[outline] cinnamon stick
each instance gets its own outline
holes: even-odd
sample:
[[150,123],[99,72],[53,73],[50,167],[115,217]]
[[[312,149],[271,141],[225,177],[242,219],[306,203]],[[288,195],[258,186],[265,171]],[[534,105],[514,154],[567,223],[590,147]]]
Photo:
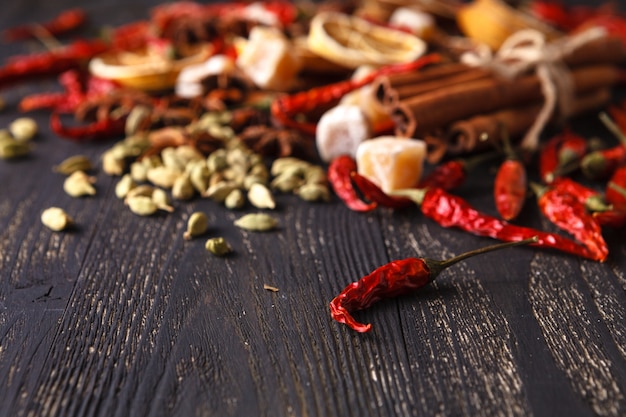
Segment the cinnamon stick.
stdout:
[[[477,114],[489,113],[502,109],[541,101],[543,97],[540,80],[536,75],[532,74],[512,80],[494,77],[450,86],[418,95],[391,105],[388,111],[396,125],[396,135],[410,137],[424,134],[438,128],[442,128],[455,121],[467,118]],[[590,65],[572,69],[571,74],[573,93],[580,94],[615,84],[620,79],[620,71],[613,65]]]
[[[464,120],[458,121],[450,125],[447,135],[447,154],[457,154],[471,152],[488,147],[500,142],[503,129],[513,138],[522,136],[534,122],[542,107],[541,102],[528,105],[510,108],[487,114],[474,116]],[[609,102],[611,97],[610,88],[601,88],[588,93],[576,96],[569,107],[569,113],[561,116],[564,118],[568,118],[601,108]]]

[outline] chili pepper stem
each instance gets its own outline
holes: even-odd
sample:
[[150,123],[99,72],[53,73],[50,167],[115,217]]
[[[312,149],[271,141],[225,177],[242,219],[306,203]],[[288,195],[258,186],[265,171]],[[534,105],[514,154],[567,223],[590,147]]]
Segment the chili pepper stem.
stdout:
[[608,187],[612,189],[618,193],[625,198],[626,198],[626,188],[622,187],[616,183],[614,182],[609,182]]
[[530,238],[518,241],[501,243],[488,246],[466,252],[458,255],[446,260],[434,260],[425,258],[424,261],[427,265],[430,271],[431,276],[431,280],[434,280],[441,271],[459,262],[471,257],[506,248],[511,247],[531,244],[539,242],[537,235]]
[[598,115],[600,119],[603,123],[615,136],[620,142],[622,146],[626,146],[626,135],[607,113],[602,112]]
[[548,189],[549,188],[541,184],[535,182],[531,182],[530,181],[529,186],[532,190],[536,196],[538,198],[545,193]]

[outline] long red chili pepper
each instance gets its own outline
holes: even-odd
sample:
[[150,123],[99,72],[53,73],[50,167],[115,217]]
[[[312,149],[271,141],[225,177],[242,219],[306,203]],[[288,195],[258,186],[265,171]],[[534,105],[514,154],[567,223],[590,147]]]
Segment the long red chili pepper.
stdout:
[[601,113],[600,118],[605,125],[620,141],[619,145],[603,150],[595,151],[588,154],[581,160],[581,168],[586,177],[593,179],[600,179],[608,177],[620,166],[626,164],[626,136],[615,122],[605,113]]
[[533,246],[552,249],[598,261],[603,261],[584,246],[580,245],[572,240],[558,234],[541,231],[531,228],[512,224],[500,219],[481,212],[472,207],[466,200],[437,188],[422,190],[416,189],[395,191],[394,195],[407,197],[420,206],[423,214],[443,227],[449,228],[455,227],[475,235],[489,237],[503,241],[518,241],[534,236],[538,236],[538,241]]
[[79,68],[85,64],[92,57],[104,51],[109,47],[103,42],[98,40],[92,41],[86,41],[80,40],[58,49],[47,52],[23,56],[17,56],[10,58],[4,66],[0,67],[0,89],[14,84],[44,77],[57,75],[67,70]]
[[412,292],[430,283],[445,269],[461,261],[473,256],[513,246],[536,243],[536,236],[520,241],[497,244],[461,254],[443,261],[426,258],[409,258],[393,261],[376,269],[372,272],[344,288],[330,303],[331,317],[339,323],[344,323],[357,332],[369,332],[373,325],[358,323],[350,312],[366,309],[380,300],[392,298]]
[[593,217],[597,223],[604,227],[609,227],[614,229],[618,229],[626,226],[626,210],[620,210],[614,209],[606,211],[598,212],[594,212]]
[[48,22],[37,24],[31,24],[18,26],[4,30],[2,34],[5,41],[10,42],[14,41],[32,39],[37,38],[42,31],[47,35],[57,37],[80,27],[86,21],[86,13],[81,9],[76,8],[67,10],[62,12],[58,15]]
[[360,199],[352,183],[352,174],[356,172],[357,168],[356,161],[351,157],[347,155],[343,155],[332,160],[327,171],[329,181],[336,195],[352,210],[362,212],[370,211],[376,208],[377,204],[373,202],[366,203]]
[[52,131],[58,135],[65,138],[81,142],[90,141],[110,139],[119,136],[123,135],[125,126],[125,118],[114,119],[112,118],[103,119],[84,126],[75,126],[69,127],[62,124],[60,117],[58,113],[52,113],[50,117],[50,126]]
[[585,205],[574,195],[565,191],[558,187],[543,187],[537,184],[532,184],[538,197],[538,203],[540,210],[545,217],[558,227],[574,236],[577,240],[586,246],[595,260],[604,261],[609,253],[608,247],[602,235],[602,230],[600,225],[586,209]]
[[440,61],[441,57],[436,54],[430,54],[422,57],[415,61],[407,63],[386,66],[379,69],[358,80],[349,80],[310,89],[306,91],[280,97],[272,102],[271,107],[272,116],[283,126],[293,128],[309,134],[315,134],[316,128],[316,123],[308,122],[301,122],[294,119],[296,115],[310,112],[320,107],[334,102],[346,94],[372,82],[377,77],[395,73],[415,71],[423,67]]

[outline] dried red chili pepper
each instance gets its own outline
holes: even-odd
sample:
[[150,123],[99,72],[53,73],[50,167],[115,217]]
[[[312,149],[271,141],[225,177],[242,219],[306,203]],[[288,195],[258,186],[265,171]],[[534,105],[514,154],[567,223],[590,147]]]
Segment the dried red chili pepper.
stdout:
[[330,104],[342,97],[346,94],[370,83],[377,77],[394,73],[415,71],[423,67],[440,61],[441,57],[436,54],[430,54],[422,57],[415,61],[407,63],[386,66],[379,69],[358,80],[347,80],[332,84],[289,95],[282,96],[273,101],[271,105],[271,113],[275,120],[284,126],[293,128],[309,134],[315,134],[316,128],[316,123],[308,122],[301,122],[294,119],[296,115],[310,112],[324,105]]
[[538,240],[535,236],[525,240],[498,244],[463,253],[447,260],[442,261],[425,258],[409,258],[393,261],[376,269],[372,272],[344,288],[330,303],[331,317],[339,323],[344,323],[357,332],[367,332],[371,330],[371,324],[362,324],[355,320],[351,312],[365,309],[379,301],[410,293],[430,283],[445,269],[472,256],[510,247],[534,243]]
[[560,177],[578,167],[582,159],[588,151],[588,144],[586,139],[576,134],[569,129],[564,129],[563,131],[549,139],[543,148],[540,154],[539,161],[541,180],[549,185],[555,178]]
[[58,78],[59,82],[65,91],[61,93],[41,93],[29,95],[21,99],[18,106],[20,110],[24,112],[42,109],[48,109],[56,112],[65,113],[73,112],[82,103],[88,99],[105,94],[119,87],[119,85],[113,81],[91,76],[76,70],[70,70],[61,74]]
[[619,210],[615,209],[611,210],[599,212],[594,212],[592,216],[598,224],[604,227],[608,227],[618,229],[626,226],[626,210]]
[[490,237],[504,241],[518,241],[534,236],[538,236],[538,241],[534,246],[553,249],[594,260],[601,261],[597,256],[588,249],[565,237],[554,233],[546,232],[527,227],[515,225],[476,210],[465,200],[438,188],[431,189],[415,189],[394,191],[394,195],[410,198],[415,203],[419,205],[423,214],[443,227],[449,228],[454,227],[478,236]]
[[125,118],[116,119],[112,118],[103,119],[84,126],[75,126],[69,127],[62,124],[60,117],[58,113],[52,113],[50,117],[50,127],[53,132],[62,137],[80,142],[110,139],[124,134],[125,122]]
[[558,187],[545,187],[538,184],[532,184],[538,199],[538,205],[542,214],[556,226],[572,235],[580,242],[587,247],[594,259],[603,262],[609,254],[608,247],[602,235],[601,227],[591,214],[587,212],[585,205],[574,195]]
[[551,186],[560,190],[561,192],[568,193],[575,197],[577,201],[585,206],[587,210],[594,212],[599,211],[605,211],[611,208],[605,203],[601,193],[583,185],[567,177],[562,177],[555,180],[551,185]]
[[389,195],[380,189],[380,187],[367,178],[354,171],[351,176],[357,189],[362,193],[367,200],[378,205],[391,208],[403,208],[409,206],[412,202],[408,199]]
[[534,0],[528,5],[530,13],[536,17],[547,22],[556,27],[566,32],[569,32],[603,12],[602,10],[580,5],[566,7],[562,2],[546,1],[542,1]]
[[48,22],[31,24],[18,26],[4,30],[3,35],[4,40],[8,42],[38,38],[42,33],[49,36],[57,37],[78,28],[83,25],[86,19],[86,13],[81,9],[76,8],[67,10],[62,12],[58,15]]
[[600,118],[605,125],[619,140],[621,144],[607,149],[595,151],[588,154],[581,160],[581,168],[584,175],[591,179],[602,179],[608,177],[620,166],[626,164],[626,136],[621,130],[619,126],[605,113],[601,113]]
[[500,154],[500,152],[488,152],[474,157],[461,159],[455,159],[444,162],[434,167],[419,183],[417,188],[433,188],[435,187],[444,189],[448,191],[460,187],[466,181],[468,173],[472,171],[486,161],[492,159]]
[[343,155],[332,160],[328,169],[328,179],[336,195],[352,210],[362,212],[370,211],[376,208],[376,203],[371,202],[368,204],[361,200],[356,191],[352,183],[352,174],[356,172],[357,168],[356,161],[351,157],[347,155]]
[[98,40],[92,41],[86,41],[80,40],[58,49],[47,52],[28,55],[11,57],[5,65],[0,68],[0,88],[14,85],[21,82],[28,81],[49,76],[54,76],[71,69],[76,69],[84,66],[89,59],[98,54],[104,51],[109,47],[103,42]]
[[501,217],[505,220],[509,221],[514,219],[518,216],[522,209],[526,198],[526,193],[528,184],[527,179],[526,169],[523,163],[517,156],[511,146],[507,132],[503,132],[503,141],[506,158],[499,167],[494,182],[494,199],[496,208]]
[[617,169],[613,174],[605,189],[605,197],[607,201],[613,205],[615,209],[626,211],[626,165]]

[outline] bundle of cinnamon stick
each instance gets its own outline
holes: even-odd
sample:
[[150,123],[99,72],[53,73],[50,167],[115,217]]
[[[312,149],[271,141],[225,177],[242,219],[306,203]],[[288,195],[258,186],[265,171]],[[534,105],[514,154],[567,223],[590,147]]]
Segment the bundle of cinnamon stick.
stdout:
[[[436,162],[444,155],[466,153],[488,145],[488,141],[499,142],[501,132],[506,131],[511,138],[520,138],[536,120],[542,108],[544,97],[543,84],[535,71],[529,71],[513,79],[503,77],[488,67],[472,66],[455,62],[449,62],[436,65],[415,73],[394,74],[377,80],[373,90],[377,102],[393,119],[397,135],[407,137],[417,137],[425,139],[430,145],[429,161]],[[559,103],[560,112],[555,112],[551,122],[556,123],[583,113],[602,108],[610,99],[612,86],[624,80],[624,74],[618,65],[626,60],[626,47],[620,39],[604,36],[565,53],[560,63],[566,68],[570,82],[570,100],[566,103]]]

